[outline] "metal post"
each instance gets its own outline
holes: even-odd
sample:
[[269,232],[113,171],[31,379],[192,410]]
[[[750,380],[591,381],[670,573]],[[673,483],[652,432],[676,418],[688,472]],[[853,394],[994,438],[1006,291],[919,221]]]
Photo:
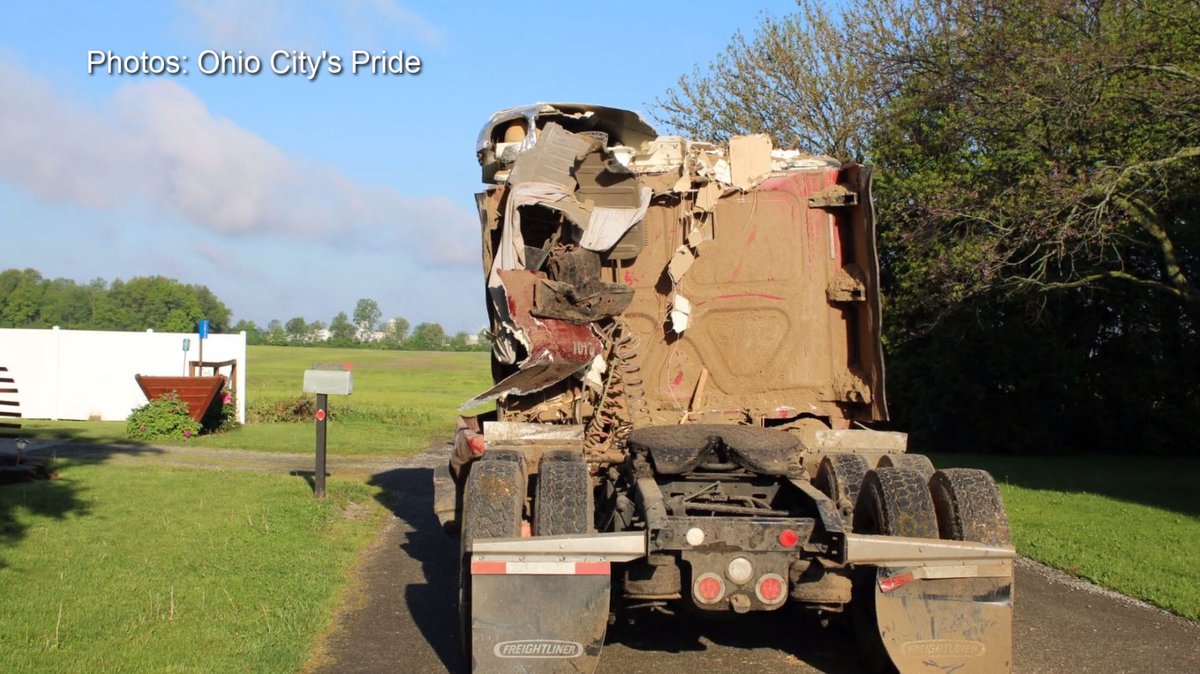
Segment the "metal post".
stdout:
[[325,498],[326,457],[326,423],[328,394],[317,393],[316,430],[316,458],[314,492],[315,498]]

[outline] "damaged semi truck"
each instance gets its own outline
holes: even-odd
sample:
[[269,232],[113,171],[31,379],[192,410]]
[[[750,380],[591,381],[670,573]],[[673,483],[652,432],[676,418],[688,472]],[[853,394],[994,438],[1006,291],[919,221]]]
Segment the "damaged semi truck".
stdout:
[[477,150],[486,188],[478,194],[486,303],[493,335],[493,387],[463,405],[465,410],[495,400],[495,411],[460,418],[451,464],[435,472],[435,509],[446,530],[460,532],[460,633],[475,672],[593,671],[612,618],[623,612],[686,610],[709,617],[773,611],[787,621],[792,609],[850,616],[865,666],[874,671],[1010,672],[1014,556],[1000,494],[987,472],[963,469],[935,470],[927,457],[906,453],[906,435],[869,429],[887,418],[880,332],[881,314],[869,167],[774,148],[766,135],[737,136],[721,145],[659,135],[634,112],[573,104],[539,104],[497,112],[480,133]]

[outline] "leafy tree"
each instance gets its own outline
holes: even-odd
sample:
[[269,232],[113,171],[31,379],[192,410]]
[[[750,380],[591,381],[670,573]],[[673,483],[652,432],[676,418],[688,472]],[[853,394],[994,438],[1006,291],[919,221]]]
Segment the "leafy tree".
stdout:
[[347,346],[355,344],[357,340],[357,329],[355,325],[350,322],[349,318],[345,312],[339,312],[330,323],[330,344],[334,346]]
[[402,317],[395,317],[387,322],[383,344],[388,348],[396,349],[403,348],[409,332],[410,326],[408,320]]
[[360,339],[368,339],[375,330],[381,319],[382,313],[377,303],[371,299],[364,298],[357,301],[354,313],[354,323],[358,329]]
[[420,323],[414,329],[412,334],[406,342],[406,348],[413,350],[424,350],[431,351],[444,349],[446,344],[446,335],[442,326],[437,323]]
[[272,319],[268,324],[265,338],[267,343],[271,345],[284,345],[288,342],[286,332],[281,321],[277,319]]
[[257,345],[266,343],[266,339],[262,330],[253,321],[242,319],[235,323],[230,330],[233,333],[245,332],[247,336],[247,344]]
[[291,342],[300,343],[305,343],[309,341],[310,335],[309,326],[306,320],[302,316],[297,316],[287,321],[284,326],[284,330],[287,335],[287,339]]

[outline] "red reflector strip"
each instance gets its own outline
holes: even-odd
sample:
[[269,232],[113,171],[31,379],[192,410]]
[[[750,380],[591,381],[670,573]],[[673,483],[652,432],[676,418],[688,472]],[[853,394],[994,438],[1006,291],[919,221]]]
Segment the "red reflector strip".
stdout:
[[577,562],[575,565],[575,575],[610,575],[610,562]]
[[611,571],[611,562],[510,562],[488,561],[472,561],[471,566],[471,575],[609,575]]
[[879,582],[880,590],[885,593],[895,590],[913,581],[915,578],[913,572],[907,572],[902,574],[882,579]]
[[473,562],[471,564],[471,573],[474,575],[505,575],[507,571],[505,562]]

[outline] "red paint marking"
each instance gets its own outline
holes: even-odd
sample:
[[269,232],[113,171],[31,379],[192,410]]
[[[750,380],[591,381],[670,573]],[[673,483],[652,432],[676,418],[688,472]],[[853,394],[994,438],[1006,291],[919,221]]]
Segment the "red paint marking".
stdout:
[[471,573],[474,575],[505,575],[507,572],[507,564],[504,562],[471,562]]
[[322,409],[318,409],[315,414],[316,421],[323,421],[326,417],[326,412]]
[[632,272],[627,270],[624,274],[624,280],[625,284],[630,286],[634,286],[638,279]]
[[684,379],[684,375],[682,371],[679,371],[672,381],[670,385],[670,390],[674,391],[678,390]]
[[885,593],[890,592],[912,582],[915,578],[912,572],[907,572],[902,574],[879,580],[880,590]]
[[610,575],[610,562],[577,562],[575,565],[575,575]]
[[473,454],[481,456],[485,449],[485,437],[482,435],[474,435],[469,437],[467,443]]
[[751,245],[756,239],[757,234],[756,230],[753,230],[748,237],[746,243],[747,246]]
[[737,280],[740,274],[741,268],[739,264],[732,272],[731,275],[731,280]]
[[508,309],[510,316],[517,314],[517,304],[515,299],[511,296],[507,298]]

